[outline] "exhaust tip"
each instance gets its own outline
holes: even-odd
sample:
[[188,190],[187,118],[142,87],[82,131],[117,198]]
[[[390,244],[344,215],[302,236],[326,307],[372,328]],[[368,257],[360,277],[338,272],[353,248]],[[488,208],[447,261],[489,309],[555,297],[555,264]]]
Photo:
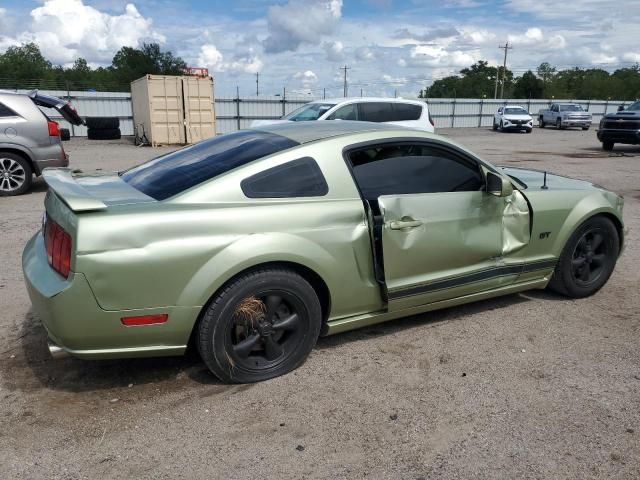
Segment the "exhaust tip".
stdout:
[[51,355],[53,359],[57,359],[69,357],[70,356],[68,352],[56,344],[52,342],[48,342],[48,348]]

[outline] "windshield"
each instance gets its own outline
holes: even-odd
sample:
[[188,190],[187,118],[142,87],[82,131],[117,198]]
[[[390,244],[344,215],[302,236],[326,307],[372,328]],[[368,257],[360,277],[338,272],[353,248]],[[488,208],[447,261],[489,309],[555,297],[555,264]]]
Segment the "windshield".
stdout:
[[301,107],[286,115],[282,118],[286,120],[295,121],[309,121],[316,120],[336,104],[322,103],[311,103]]
[[122,180],[156,200],[163,200],[224,173],[258,159],[299,145],[299,143],[282,136],[262,131],[244,130],[206,140],[159,157],[121,173]]
[[505,108],[504,111],[505,114],[524,115],[528,115],[528,112],[522,108],[517,107],[519,108],[511,107],[513,108]]
[[638,101],[632,104],[624,110],[631,111],[640,111],[640,101]]
[[571,105],[560,105],[560,111],[569,111],[584,112],[583,108],[579,105],[569,104]]

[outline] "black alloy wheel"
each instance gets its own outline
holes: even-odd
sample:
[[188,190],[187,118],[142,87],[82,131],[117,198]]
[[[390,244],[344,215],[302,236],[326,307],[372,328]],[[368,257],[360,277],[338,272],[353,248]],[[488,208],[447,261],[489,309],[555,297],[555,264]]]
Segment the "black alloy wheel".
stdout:
[[322,311],[319,300],[312,286],[301,276],[293,271],[281,268],[265,268],[240,275],[215,295],[204,312],[197,328],[197,344],[201,357],[212,372],[223,381],[229,383],[250,383],[268,379],[285,374],[301,365],[310,353],[319,336],[322,319]]
[[608,280],[613,271],[619,255],[620,247],[620,240],[617,228],[609,218],[598,214],[584,222],[572,235],[565,245],[548,286],[552,290],[564,295],[575,298],[580,298],[592,295],[600,289]]

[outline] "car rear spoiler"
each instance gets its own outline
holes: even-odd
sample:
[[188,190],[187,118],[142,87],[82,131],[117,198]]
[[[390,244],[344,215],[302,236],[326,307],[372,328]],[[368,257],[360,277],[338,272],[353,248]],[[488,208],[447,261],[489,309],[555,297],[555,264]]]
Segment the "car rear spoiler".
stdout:
[[76,182],[72,174],[72,170],[68,168],[45,168],[42,173],[44,180],[52,191],[74,212],[103,210],[107,209],[107,205],[101,200],[92,195],[82,186]]

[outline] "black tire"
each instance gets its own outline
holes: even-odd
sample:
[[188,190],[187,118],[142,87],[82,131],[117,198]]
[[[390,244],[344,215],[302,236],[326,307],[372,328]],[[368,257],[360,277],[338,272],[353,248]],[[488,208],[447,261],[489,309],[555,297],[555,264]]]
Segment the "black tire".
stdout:
[[541,128],[545,128],[546,125],[543,119],[543,117],[539,117],[539,127]]
[[612,141],[603,141],[602,144],[602,149],[605,151],[612,151],[614,147],[614,142]]
[[114,129],[97,129],[99,130],[91,129],[87,129],[87,135],[89,140],[116,140],[121,138],[121,133],[119,128]]
[[498,127],[499,126],[495,123],[495,119],[492,126],[492,128],[495,132],[496,131]]
[[599,215],[591,218],[586,221],[574,232],[565,246],[556,267],[552,278],[548,287],[557,293],[574,298],[583,298],[594,294],[606,283],[614,269],[619,253],[619,234],[614,224],[608,218]]
[[26,193],[30,188],[32,183],[33,171],[29,161],[22,157],[13,153],[5,152],[0,152],[0,196],[14,196]]
[[556,121],[556,128],[559,130],[561,130],[565,128],[562,125],[562,121],[559,117]]
[[529,134],[531,134],[533,129],[532,128],[528,128],[527,130],[526,128],[526,133]]
[[503,122],[501,119],[499,126],[500,131],[503,132],[504,132],[504,129]]
[[88,129],[101,130],[106,130],[115,129],[119,128],[119,117],[85,117],[85,123]]
[[70,133],[69,129],[63,128],[61,128],[60,131],[60,137],[62,141],[69,141],[70,139]]
[[586,127],[582,127],[583,132],[584,131],[588,131],[589,129],[589,128],[587,125]]
[[[314,290],[306,280],[295,272],[279,268],[269,268],[246,273],[232,281],[214,297],[204,312],[198,327],[197,342],[199,353],[208,368],[221,380],[228,383],[251,383],[265,380],[285,374],[295,369],[303,363],[313,349],[320,332],[322,316],[320,303]],[[247,301],[254,306],[250,317],[238,315],[238,306]],[[255,309],[255,299],[263,309]],[[290,321],[295,317],[295,322]]]

